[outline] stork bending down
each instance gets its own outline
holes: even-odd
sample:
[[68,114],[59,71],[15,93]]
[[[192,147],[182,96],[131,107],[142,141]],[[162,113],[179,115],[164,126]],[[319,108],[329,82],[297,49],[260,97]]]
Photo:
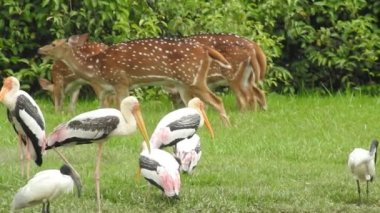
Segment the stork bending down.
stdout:
[[196,134],[194,134],[191,138],[187,138],[177,143],[174,147],[174,153],[177,158],[180,159],[180,165],[181,163],[180,169],[181,171],[186,172],[190,174],[197,165],[201,157],[202,153],[200,143],[200,137]]
[[168,197],[179,198],[180,187],[181,185],[179,170],[180,168],[179,160],[169,153],[165,151],[156,148],[152,148],[150,154],[147,150],[145,140],[143,143],[143,150],[140,155],[139,164],[141,169],[141,173],[146,180],[153,185],[162,190],[164,194]]

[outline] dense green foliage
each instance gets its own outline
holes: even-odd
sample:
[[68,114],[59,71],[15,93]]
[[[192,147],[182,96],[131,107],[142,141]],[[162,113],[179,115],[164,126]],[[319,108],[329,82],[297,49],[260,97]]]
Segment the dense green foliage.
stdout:
[[41,59],[37,52],[38,47],[48,43],[57,38],[67,37],[73,34],[89,32],[92,40],[101,41],[109,44],[132,39],[156,36],[174,36],[195,34],[204,32],[235,33],[258,42],[264,48],[269,60],[269,70],[266,82],[267,87],[273,91],[289,93],[300,92],[306,89],[317,89],[323,91],[334,91],[354,88],[371,89],[380,76],[380,35],[379,24],[380,2],[375,0],[351,0],[343,1],[315,0],[311,1],[303,0],[232,0],[228,1],[222,0],[207,1],[203,0],[143,0],[100,0],[96,1],[90,0],[77,1],[49,0],[36,1],[30,0],[17,1],[9,0],[0,0],[0,72],[0,76],[15,75],[19,77],[30,86],[36,84],[36,77],[49,75],[51,61]]

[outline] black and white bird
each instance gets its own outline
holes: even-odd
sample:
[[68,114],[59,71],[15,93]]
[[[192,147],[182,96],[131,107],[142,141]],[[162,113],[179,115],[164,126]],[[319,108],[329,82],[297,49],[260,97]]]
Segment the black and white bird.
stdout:
[[120,107],[120,111],[112,108],[104,108],[91,111],[80,114],[68,121],[57,126],[47,139],[47,150],[56,147],[77,144],[86,144],[95,143],[98,145],[98,149],[95,173],[96,191],[98,208],[99,212],[101,208],[100,193],[100,163],[103,143],[112,136],[123,136],[128,135],[136,131],[136,125],[137,126],[145,140],[149,140],[146,128],[140,110],[140,105],[136,97],[130,96],[122,100]]
[[198,98],[194,98],[189,101],[188,106],[171,112],[164,116],[160,121],[156,127],[151,137],[150,144],[152,148],[162,148],[175,145],[178,142],[184,139],[189,138],[195,134],[198,128],[203,126],[204,123],[208,129],[210,133],[212,138],[214,138],[214,133],[207,116],[205,110],[204,103]]
[[79,179],[68,165],[64,165],[58,170],[56,169],[46,170],[39,172],[32,178],[28,182],[26,185],[19,189],[15,196],[11,205],[11,212],[20,209],[28,207],[34,206],[41,203],[43,204],[42,211],[44,213],[49,213],[50,203],[52,201],[64,193],[68,193],[73,191],[74,186],[77,186],[78,196],[79,198],[81,190],[81,185]]
[[[26,92],[20,89],[20,84],[17,78],[13,77],[8,77],[3,80],[3,85],[0,92],[0,100],[7,108],[7,116],[14,129],[18,136],[19,142],[19,148],[20,156],[25,155],[20,153],[25,153],[27,160],[27,176],[29,179],[30,161],[32,158],[39,167],[43,163],[41,149],[45,142],[45,123],[43,115],[39,107],[33,98]],[[21,173],[24,174],[24,166],[23,157],[21,157]]]
[[186,172],[190,174],[197,165],[200,159],[202,154],[200,141],[200,137],[196,134],[194,134],[191,138],[187,138],[177,143],[174,147],[174,153],[177,158],[180,159],[181,164],[180,169],[181,171]]
[[175,198],[179,199],[180,187],[181,187],[180,174],[179,172],[180,166],[179,160],[177,159],[171,154],[163,150],[155,148],[152,148],[150,152],[148,150],[145,141],[143,143],[143,149],[141,153],[140,152],[139,164],[141,171],[142,176],[151,184],[155,186],[161,190],[167,197],[171,198]]
[[360,182],[366,182],[367,186],[366,190],[367,196],[368,198],[369,191],[368,186],[369,182],[373,182],[375,175],[375,168],[377,157],[377,152],[378,142],[377,140],[373,140],[370,147],[369,151],[365,149],[359,148],[355,148],[349,155],[348,162],[348,166],[353,176],[357,183],[357,188],[360,202],[361,200]]

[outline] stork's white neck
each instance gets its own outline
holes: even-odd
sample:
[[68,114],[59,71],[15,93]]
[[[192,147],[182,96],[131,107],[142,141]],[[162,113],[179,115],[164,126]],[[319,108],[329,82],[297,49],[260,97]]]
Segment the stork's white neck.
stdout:
[[15,88],[13,87],[12,89],[8,91],[8,92],[5,96],[3,100],[3,102],[6,107],[11,110],[15,108],[15,103],[16,105],[17,98],[20,92],[19,88]]
[[120,110],[127,124],[134,127],[135,130],[136,124],[136,120],[133,114],[132,113],[132,109],[133,107],[128,104],[123,104],[123,102],[120,106]]

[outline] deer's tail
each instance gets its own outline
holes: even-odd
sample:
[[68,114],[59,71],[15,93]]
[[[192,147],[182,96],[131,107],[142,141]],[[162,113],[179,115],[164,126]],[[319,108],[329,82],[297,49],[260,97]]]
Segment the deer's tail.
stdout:
[[208,51],[208,55],[214,60],[221,66],[225,68],[230,69],[232,68],[230,64],[221,53],[214,49],[210,47],[206,46],[204,46],[207,50]]

